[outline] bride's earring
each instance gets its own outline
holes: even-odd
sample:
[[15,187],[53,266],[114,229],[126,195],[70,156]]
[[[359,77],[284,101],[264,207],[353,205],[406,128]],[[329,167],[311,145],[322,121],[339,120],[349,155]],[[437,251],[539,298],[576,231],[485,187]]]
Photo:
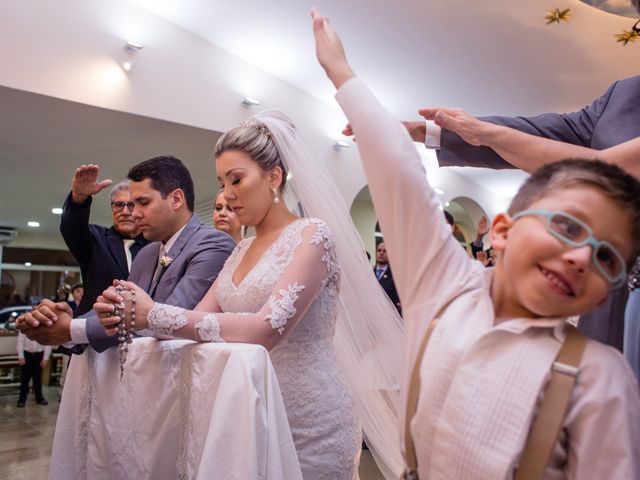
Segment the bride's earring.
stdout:
[[274,195],[274,203],[276,204],[280,203],[280,198],[279,200],[277,189],[274,187],[271,188]]

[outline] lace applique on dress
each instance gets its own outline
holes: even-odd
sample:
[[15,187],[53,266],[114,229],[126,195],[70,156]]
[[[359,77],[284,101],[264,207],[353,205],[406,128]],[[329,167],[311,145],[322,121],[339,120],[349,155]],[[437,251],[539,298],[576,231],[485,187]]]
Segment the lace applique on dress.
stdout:
[[148,316],[149,329],[158,333],[165,335],[172,335],[177,330],[187,325],[188,323],[187,317],[184,315],[185,309],[178,307],[159,303],[155,303]]
[[214,314],[211,313],[204,316],[200,321],[195,324],[194,328],[197,339],[204,342],[210,342],[225,343],[224,339],[220,335],[220,324],[217,318]]
[[280,335],[282,335],[288,319],[293,317],[296,313],[295,303],[299,297],[299,293],[304,290],[305,286],[294,283],[293,285],[289,285],[287,290],[281,290],[277,293],[282,297],[279,299],[272,295],[268,301],[271,313],[265,317],[269,321],[272,328],[277,330]]
[[316,229],[312,237],[310,244],[314,245],[318,245],[322,244],[324,248],[324,253],[322,259],[326,266],[328,274],[327,282],[329,281],[337,283],[339,276],[339,265],[337,259],[335,246],[332,237],[330,229],[326,223],[318,219],[313,218],[308,220],[315,225]]

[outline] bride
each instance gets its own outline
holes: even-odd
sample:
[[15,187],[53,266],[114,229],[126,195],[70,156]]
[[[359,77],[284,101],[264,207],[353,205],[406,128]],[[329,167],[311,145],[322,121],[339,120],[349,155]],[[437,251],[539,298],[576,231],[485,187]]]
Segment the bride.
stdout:
[[[357,479],[361,440],[360,418],[374,454],[385,474],[396,475],[401,467],[400,452],[394,447],[397,421],[393,397],[398,371],[396,359],[388,360],[389,349],[399,352],[401,333],[400,322],[394,307],[387,301],[370,271],[361,242],[349,218],[347,209],[330,176],[308,153],[295,126],[281,113],[258,114],[253,120],[223,134],[215,148],[216,170],[225,198],[243,225],[255,226],[256,236],[239,243],[211,288],[194,311],[156,303],[139,287],[129,282],[120,282],[125,290],[107,289],[94,306],[108,332],[114,334],[121,319],[128,324],[132,319],[113,316],[117,305],[130,299],[129,289],[135,292],[135,330],[150,330],[153,335],[167,335],[203,342],[239,342],[260,344],[268,349],[279,381],[293,438],[304,478]],[[312,217],[300,218],[288,209],[284,200],[285,195],[308,215],[324,214],[328,222]],[[286,185],[289,172],[297,185]],[[332,229],[340,234],[332,237]]]

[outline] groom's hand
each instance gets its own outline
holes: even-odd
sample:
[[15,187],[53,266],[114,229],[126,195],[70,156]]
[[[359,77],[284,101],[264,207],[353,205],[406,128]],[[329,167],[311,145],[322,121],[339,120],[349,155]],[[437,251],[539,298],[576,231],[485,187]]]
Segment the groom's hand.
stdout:
[[33,311],[25,314],[16,321],[16,327],[30,339],[35,341],[43,345],[59,345],[71,341],[70,327],[72,316],[72,311],[69,305],[65,302],[55,303],[49,300],[44,300],[41,304],[35,307]]

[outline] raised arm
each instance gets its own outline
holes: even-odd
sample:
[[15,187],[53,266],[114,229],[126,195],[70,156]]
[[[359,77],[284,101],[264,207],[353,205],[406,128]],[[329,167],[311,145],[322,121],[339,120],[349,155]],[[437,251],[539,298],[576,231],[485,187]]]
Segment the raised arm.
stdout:
[[[267,301],[258,312],[219,313],[187,310],[182,308],[153,302],[140,288],[127,281],[123,285],[136,291],[136,329],[152,329],[156,333],[205,342],[235,342],[261,344],[268,349],[274,348],[290,333],[304,316],[323,286],[330,282],[337,282],[338,272],[333,245],[326,224],[311,220],[301,232],[301,241],[294,251],[291,260],[284,270]],[[111,289],[103,295],[106,299],[118,303],[129,294],[123,292],[121,297]],[[113,303],[103,302],[95,305],[96,310],[104,315],[113,311]],[[110,327],[119,317],[102,319],[104,326]]]
[[528,134],[517,130],[478,119],[459,109],[434,108],[422,110],[426,118],[435,120],[438,125],[445,129],[456,133],[469,144],[475,146],[486,146],[491,148],[499,155],[514,166],[530,173],[543,165],[569,158],[599,159],[620,166],[640,179],[640,165],[637,161],[640,151],[640,137],[600,151],[579,145],[572,144]]
[[[568,143],[587,147],[591,146],[594,136],[594,130],[609,104],[614,91],[618,89],[633,88],[629,85],[619,86],[621,82],[614,82],[603,95],[579,111],[568,113],[546,113],[531,117],[516,117],[494,116],[482,117],[481,119],[491,123],[508,127],[533,135]],[[500,169],[514,167],[491,148],[484,146],[475,146],[468,143],[456,133],[447,129],[443,129],[440,138],[440,147],[437,151],[438,161],[441,166],[473,166]],[[430,108],[418,110],[420,114],[435,110]]]
[[340,40],[326,20],[314,10],[312,14],[317,57],[329,78],[338,90],[336,97],[347,117],[357,140],[358,148],[387,248],[396,286],[403,306],[407,307],[415,301],[441,301],[443,289],[463,282],[471,262],[451,234],[442,214],[438,197],[429,184],[418,152],[402,123],[383,107],[360,79],[356,78],[348,64]]
[[80,166],[74,173],[71,191],[64,203],[60,226],[60,231],[67,246],[78,262],[82,265],[86,264],[91,254],[91,237],[89,227],[90,210],[93,196],[113,183],[109,178],[98,182],[99,166],[90,164]]

